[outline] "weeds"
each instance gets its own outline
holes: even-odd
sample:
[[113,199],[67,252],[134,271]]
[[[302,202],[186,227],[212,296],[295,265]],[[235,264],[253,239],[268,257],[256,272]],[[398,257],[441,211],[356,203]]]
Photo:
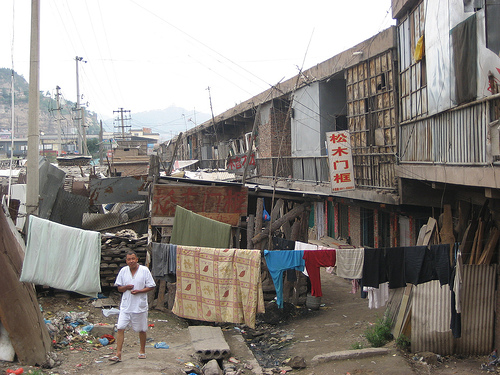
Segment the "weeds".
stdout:
[[401,350],[406,351],[410,351],[411,346],[411,342],[409,338],[406,336],[402,334],[396,339],[396,346]]
[[384,346],[387,342],[391,341],[393,337],[391,331],[390,324],[388,320],[382,318],[378,320],[375,324],[368,328],[365,332],[365,336],[368,342],[374,347],[379,347]]
[[362,343],[360,342],[356,342],[352,344],[351,343],[350,350],[352,350],[363,349],[364,347]]

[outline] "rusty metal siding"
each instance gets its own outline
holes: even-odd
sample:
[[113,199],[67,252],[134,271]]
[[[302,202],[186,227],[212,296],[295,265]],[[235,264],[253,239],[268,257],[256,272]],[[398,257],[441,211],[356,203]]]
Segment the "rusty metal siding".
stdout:
[[400,148],[401,162],[426,162],[456,164],[485,164],[487,160],[487,153],[486,149],[488,129],[488,102],[482,102],[475,105],[469,106],[456,110],[448,111],[435,116],[409,123],[400,126]]
[[451,309],[451,293],[448,285],[441,287],[438,281],[434,281],[416,286],[413,290],[412,309],[412,327],[411,348],[413,352],[429,351],[443,355],[457,354],[468,355],[482,355],[489,354],[493,348],[494,326],[495,292],[495,284],[496,270],[495,266],[481,265],[464,265],[463,270],[462,299],[462,337],[454,340],[450,329]]
[[433,281],[426,283],[413,287],[412,320],[411,348],[412,352],[430,351],[442,355],[449,355],[453,354],[453,337],[450,329],[451,309],[451,292],[447,285],[441,287],[439,281]]
[[496,267],[484,265],[468,265],[464,267],[462,301],[462,337],[456,340],[456,344],[455,351],[460,354],[473,355],[482,355],[489,354],[493,348],[494,334],[495,290]]

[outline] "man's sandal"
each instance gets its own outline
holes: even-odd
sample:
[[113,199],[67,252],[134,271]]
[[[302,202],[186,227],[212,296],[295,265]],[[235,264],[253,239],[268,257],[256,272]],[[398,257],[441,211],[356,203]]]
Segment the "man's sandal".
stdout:
[[117,362],[121,362],[121,360],[118,356],[114,356],[112,357],[111,357],[108,359],[109,361],[117,363]]
[[144,353],[139,353],[138,355],[138,359],[146,359],[146,354]]

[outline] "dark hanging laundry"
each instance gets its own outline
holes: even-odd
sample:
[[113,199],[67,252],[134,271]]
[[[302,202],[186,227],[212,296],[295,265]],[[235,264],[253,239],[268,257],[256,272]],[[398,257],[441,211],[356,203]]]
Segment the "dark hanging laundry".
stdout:
[[385,254],[387,270],[387,274],[389,283],[389,288],[392,289],[404,287],[406,286],[405,271],[405,252],[403,247],[396,247],[394,248],[387,248]]
[[419,277],[424,261],[425,254],[427,247],[425,246],[415,246],[411,247],[404,247],[405,265],[405,278],[406,282],[415,285],[419,285]]
[[378,288],[380,284],[388,281],[387,274],[387,270],[385,257],[385,253],[384,249],[365,249],[364,254],[363,277],[363,287],[369,287]]
[[407,283],[418,285],[433,280],[439,280],[441,286],[449,284],[451,269],[449,259],[449,244],[430,245],[430,248],[423,246],[376,249],[365,249],[364,257],[365,255],[363,270],[363,286],[378,288],[380,284],[389,281],[389,288],[394,289],[394,288],[405,287]]
[[152,275],[160,280],[164,280],[168,282],[176,282],[175,272],[176,274],[176,249],[177,245],[168,244],[162,243],[158,243],[152,242]]

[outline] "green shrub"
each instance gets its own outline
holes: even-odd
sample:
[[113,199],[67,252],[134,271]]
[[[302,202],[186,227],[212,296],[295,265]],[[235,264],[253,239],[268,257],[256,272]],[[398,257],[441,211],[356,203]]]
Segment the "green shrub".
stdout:
[[379,347],[383,346],[393,338],[391,332],[390,323],[385,319],[379,319],[375,324],[367,328],[365,332],[365,336],[368,342],[374,347]]
[[401,350],[406,351],[410,351],[411,346],[411,342],[409,338],[406,336],[402,334],[396,339],[396,346]]

